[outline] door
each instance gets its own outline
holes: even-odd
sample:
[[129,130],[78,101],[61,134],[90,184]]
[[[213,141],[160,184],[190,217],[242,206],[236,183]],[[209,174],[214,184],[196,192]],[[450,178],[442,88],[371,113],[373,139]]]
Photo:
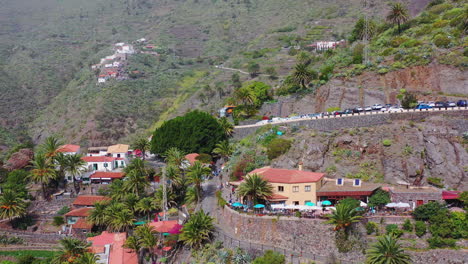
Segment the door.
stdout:
[[93,170],[98,170],[98,164],[93,164]]
[[423,200],[417,200],[416,206],[419,206],[424,204]]

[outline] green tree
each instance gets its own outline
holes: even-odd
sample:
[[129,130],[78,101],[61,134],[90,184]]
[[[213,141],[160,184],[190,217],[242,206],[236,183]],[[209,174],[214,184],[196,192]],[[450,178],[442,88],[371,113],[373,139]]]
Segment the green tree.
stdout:
[[65,238],[59,241],[61,248],[60,252],[52,259],[52,264],[75,263],[75,261],[83,255],[86,251],[89,246],[90,245],[81,240],[74,238]]
[[416,96],[412,93],[409,92],[404,89],[400,89],[400,91],[397,97],[400,101],[403,108],[406,109],[411,109],[417,106],[417,100]]
[[143,162],[146,158],[146,152],[150,149],[151,145],[149,141],[145,138],[138,138],[133,144],[133,148],[136,149],[140,150],[142,152],[142,156]]
[[272,160],[280,156],[285,153],[290,149],[292,142],[289,140],[281,138],[274,138],[267,146],[267,155],[270,160]]
[[134,194],[138,196],[142,196],[145,192],[145,188],[149,187],[151,185],[150,184],[146,176],[142,174],[135,170],[132,170],[126,174],[125,180],[123,186],[124,190],[125,190]]
[[97,255],[91,252],[85,252],[77,259],[76,264],[98,264],[99,258]]
[[155,260],[154,248],[156,247],[158,243],[158,239],[156,237],[157,233],[154,229],[154,227],[150,226],[146,223],[145,225],[137,227],[134,233],[138,240],[138,242],[145,255],[149,255],[149,256],[153,263]]
[[265,255],[255,258],[252,264],[285,264],[286,262],[285,257],[284,255],[277,252],[271,250],[267,250],[264,254]]
[[44,154],[37,154],[31,162],[33,167],[29,176],[31,180],[37,183],[41,183],[44,200],[47,198],[46,187],[52,180],[56,178],[57,174],[49,160]]
[[239,74],[236,72],[237,73],[233,73],[231,79],[232,85],[233,83],[234,88],[240,88],[242,85],[242,83],[241,83]]
[[128,230],[133,224],[135,219],[132,211],[128,208],[122,203],[111,203],[106,209],[105,223],[110,231],[115,232],[124,232]]
[[467,207],[468,209],[468,191],[465,191],[459,194],[459,200],[462,201],[466,209]]
[[89,216],[87,218],[87,222],[97,226],[105,226],[106,222],[106,209],[109,204],[109,202],[105,201],[99,201],[101,202],[97,202],[94,204],[94,208],[90,210]]
[[181,167],[183,163],[186,159],[185,158],[185,154],[179,149],[175,147],[171,147],[173,148],[169,148],[164,154],[165,160],[168,165],[173,165],[177,167]]
[[352,204],[348,203],[340,203],[335,207],[337,208],[333,212],[329,217],[328,224],[331,224],[336,225],[335,226],[334,230],[337,231],[344,230],[346,234],[349,229],[353,223],[359,222],[362,218],[362,217]]
[[308,85],[313,79],[317,78],[317,73],[309,68],[307,64],[301,63],[300,63],[295,66],[292,76],[293,80],[296,84],[301,85],[304,90],[308,89]]
[[81,175],[86,169],[86,162],[82,159],[82,155],[76,154],[72,154],[74,155],[66,155],[65,164],[65,172],[72,176],[73,179],[76,192],[78,193],[80,189],[80,187],[77,183],[77,176]]
[[268,77],[273,80],[274,80],[278,78],[278,75],[274,67],[268,67],[266,68],[265,69],[265,73],[270,76]]
[[409,14],[408,10],[404,4],[400,2],[394,2],[389,4],[391,9],[389,13],[386,18],[387,21],[394,24],[397,24],[399,34],[401,34],[401,24],[409,20]]
[[411,259],[409,255],[405,253],[401,246],[398,242],[397,239],[390,235],[386,235],[379,238],[377,243],[371,246],[367,253],[366,258],[366,264],[382,264],[386,263],[391,264],[408,264],[412,263]]
[[425,235],[426,233],[426,225],[424,221],[416,221],[415,224],[415,234],[419,237],[421,237]]
[[238,104],[249,105],[253,105],[255,101],[255,97],[252,91],[243,86],[239,88],[234,91],[234,97],[236,101]]
[[201,162],[197,161],[195,161],[194,165],[188,168],[187,176],[188,176],[189,183],[193,184],[195,187],[197,193],[197,197],[202,197],[201,192],[202,191],[201,186],[204,177],[209,176],[211,172],[210,168],[204,166]]
[[50,137],[47,137],[40,147],[41,152],[49,159],[53,159],[57,154],[59,149],[62,144],[57,138],[53,136],[48,136]]
[[379,189],[369,198],[369,202],[368,205],[372,207],[381,207],[391,202],[390,196],[389,193],[381,189]]
[[212,116],[207,113],[195,110],[184,115],[170,120],[163,123],[161,127],[155,130],[152,140],[152,146],[151,150],[153,153],[162,155],[168,150],[173,147],[175,147],[186,153],[211,153],[215,146],[215,144],[226,139],[227,138],[225,132],[217,120]]
[[273,195],[273,186],[267,181],[263,179],[257,174],[253,174],[247,176],[238,188],[237,193],[241,198],[245,199],[250,202],[257,204],[261,200],[265,200],[269,196]]
[[431,216],[439,214],[439,213],[444,214],[448,211],[446,207],[442,204],[437,202],[429,202],[429,203],[419,206],[414,210],[413,215],[417,221],[418,220],[426,221],[431,218]]
[[196,188],[193,185],[192,187],[188,187],[186,191],[185,196],[184,202],[189,205],[197,204],[197,203],[201,201],[201,197],[198,195],[200,195]]
[[21,217],[27,214],[27,203],[16,193],[11,190],[5,190],[0,196],[0,219],[8,219],[10,220],[16,217]]
[[349,197],[339,201],[340,204],[347,204],[352,207],[355,208],[361,207],[360,206],[360,201],[356,199]]
[[233,145],[229,143],[230,142],[226,140],[216,144],[216,148],[213,151],[213,153],[218,155],[224,160],[225,160],[230,157],[233,153],[234,151],[234,147]]
[[218,119],[218,121],[223,130],[226,137],[232,137],[234,133],[234,125],[228,121],[226,117],[221,117],[223,118]]
[[148,197],[142,198],[144,199],[139,200],[136,206],[136,211],[141,213],[147,216],[148,220],[149,221],[151,217],[151,212],[156,211],[154,210],[158,209],[152,198]]
[[193,214],[189,219],[182,229],[182,233],[181,233],[179,238],[184,244],[193,248],[200,248],[200,247],[204,241],[208,241],[214,229],[213,218],[206,213],[202,209]]
[[126,193],[125,187],[126,189],[127,185],[126,187],[123,180],[118,179],[116,180],[115,180],[110,184],[108,189],[109,191],[109,196],[115,201],[123,201],[125,197]]
[[[361,17],[356,23],[351,33],[349,40],[352,42],[359,40],[363,40],[365,38],[366,34],[365,30],[366,22],[365,18]],[[368,28],[367,35],[370,41],[377,32],[377,23],[373,20],[368,18],[367,23],[367,30]]]

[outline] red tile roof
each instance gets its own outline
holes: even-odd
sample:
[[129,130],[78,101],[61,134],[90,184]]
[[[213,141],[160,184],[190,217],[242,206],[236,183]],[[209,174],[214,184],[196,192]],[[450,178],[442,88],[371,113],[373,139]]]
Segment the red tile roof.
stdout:
[[111,264],[138,264],[138,257],[136,253],[130,250],[123,247],[127,237],[127,233],[109,233],[105,230],[100,236],[92,237],[87,240],[92,242],[92,248],[93,252],[98,252],[102,250],[102,246],[109,244],[111,244],[108,263]]
[[268,200],[286,200],[290,198],[287,197],[282,195],[276,194],[272,194],[272,195],[267,197]]
[[83,160],[86,162],[111,162],[117,159],[113,157],[101,156],[85,156],[87,157],[82,157],[82,161]]
[[95,172],[89,177],[92,179],[106,178],[117,179],[123,178],[124,174],[123,172]]
[[196,158],[200,155],[197,153],[189,153],[191,154],[187,154],[185,157],[186,160],[189,161],[189,162],[192,166],[195,162],[196,160],[197,162]]
[[250,172],[248,175],[257,174],[267,181],[273,183],[287,183],[291,184],[296,183],[305,183],[316,182],[323,178],[326,175],[323,173],[318,173],[298,170],[294,170],[282,169],[267,167],[256,169]]
[[459,196],[461,192],[459,191],[442,191],[442,198],[445,200],[459,199]]
[[167,233],[176,226],[178,225],[178,221],[176,220],[171,220],[169,221],[165,221],[153,222],[149,223],[149,225],[154,227],[157,232],[163,233]]
[[86,220],[86,218],[80,218],[76,223],[72,225],[72,229],[85,229],[89,230],[92,229],[93,225],[88,223]]
[[109,197],[101,196],[83,195],[79,196],[78,196],[73,203],[73,205],[88,206],[93,206],[95,202],[110,200],[110,198]]
[[78,152],[80,148],[80,146],[78,145],[67,144],[65,145],[60,146],[58,150],[56,151],[61,152]]
[[351,191],[317,191],[317,196],[321,197],[326,196],[368,196],[372,195],[373,191],[368,191],[358,190],[354,191],[350,190]]
[[81,208],[73,210],[65,214],[65,216],[80,217],[85,217],[89,216],[89,211],[94,208],[87,207],[83,207],[85,208]]

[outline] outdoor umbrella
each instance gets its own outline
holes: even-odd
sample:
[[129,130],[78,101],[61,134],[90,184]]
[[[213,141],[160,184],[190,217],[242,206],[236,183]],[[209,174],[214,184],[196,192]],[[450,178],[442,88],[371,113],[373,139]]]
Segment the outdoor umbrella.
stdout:
[[314,206],[317,204],[310,202],[306,202],[305,205],[308,206]]
[[134,225],[139,226],[139,225],[143,225],[147,222],[143,221],[138,221],[140,222],[135,222]]
[[408,208],[411,206],[407,203],[400,202],[396,204],[395,207],[402,208]]
[[234,207],[240,207],[244,206],[244,205],[238,202],[234,203],[231,205]]
[[388,203],[388,204],[384,206],[392,208],[397,206],[397,203]]
[[332,204],[330,201],[326,200],[322,202],[322,205],[329,206]]
[[367,204],[361,201],[360,202],[360,206],[363,207],[367,207]]
[[262,204],[257,204],[253,207],[256,208],[263,208],[266,206]]

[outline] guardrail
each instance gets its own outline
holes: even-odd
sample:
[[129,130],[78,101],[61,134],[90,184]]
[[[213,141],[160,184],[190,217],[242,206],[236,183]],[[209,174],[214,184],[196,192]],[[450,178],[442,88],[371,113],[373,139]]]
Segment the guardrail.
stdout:
[[267,125],[271,125],[297,122],[310,120],[331,119],[351,117],[373,115],[390,115],[408,113],[431,112],[445,112],[463,110],[468,110],[468,107],[446,107],[442,108],[418,109],[405,109],[400,111],[394,112],[373,111],[347,114],[329,115],[311,117],[307,117],[284,120],[273,121],[261,124],[257,124],[234,126],[235,130],[236,129],[259,127]]

